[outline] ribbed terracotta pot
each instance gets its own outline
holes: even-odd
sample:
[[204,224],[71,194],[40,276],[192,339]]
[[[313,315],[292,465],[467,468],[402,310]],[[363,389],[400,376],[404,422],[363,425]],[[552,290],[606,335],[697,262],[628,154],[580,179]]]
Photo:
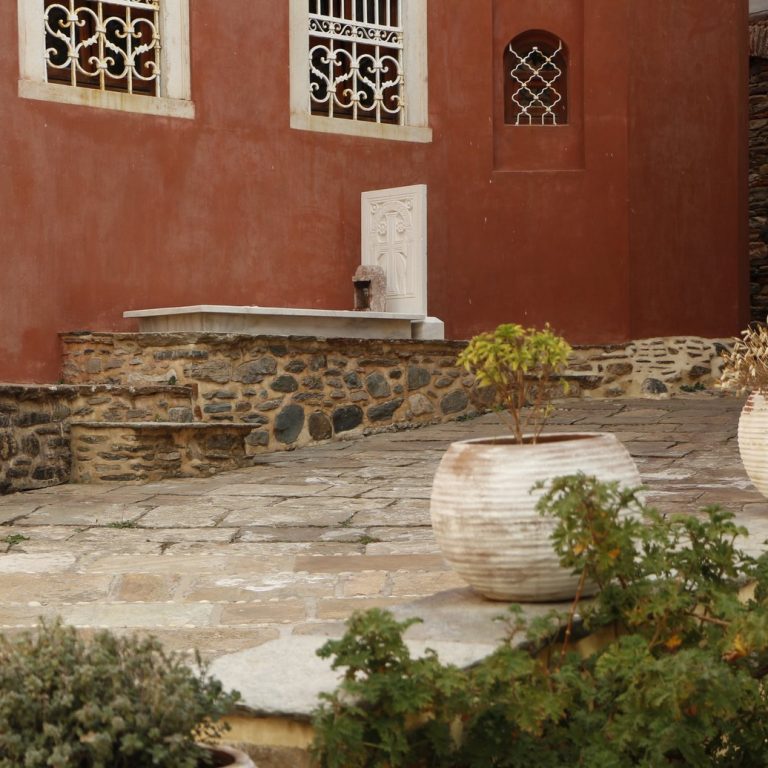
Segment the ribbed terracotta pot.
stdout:
[[755,391],[750,394],[741,412],[738,428],[738,445],[743,465],[750,479],[761,494],[768,497],[768,399],[767,394]]
[[543,491],[530,491],[537,482],[582,472],[605,481],[617,481],[625,487],[638,487],[641,481],[636,465],[627,451],[614,435],[606,433],[560,433],[541,436],[536,444],[516,444],[512,438],[478,439],[453,443],[444,456],[435,476],[431,499],[432,524],[437,541],[446,560],[477,592],[492,600],[539,602],[568,600],[575,595],[579,577],[560,567],[550,539],[556,521],[541,516],[534,508]]

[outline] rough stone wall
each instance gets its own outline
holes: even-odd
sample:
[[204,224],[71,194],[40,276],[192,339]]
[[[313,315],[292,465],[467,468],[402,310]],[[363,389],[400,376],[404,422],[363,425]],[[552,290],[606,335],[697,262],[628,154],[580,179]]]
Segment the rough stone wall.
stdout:
[[402,342],[371,340],[334,340],[206,334],[98,334],[64,337],[64,374],[68,382],[98,381],[104,383],[128,382],[138,385],[167,382],[195,385],[197,396],[194,416],[204,422],[245,422],[257,429],[252,438],[266,450],[276,450],[328,439],[340,434],[380,428],[399,423],[429,423],[473,412],[473,379],[454,365],[462,344],[457,342]]
[[73,420],[86,419],[94,421],[120,421],[126,419],[148,421],[179,421],[183,415],[191,415],[191,388],[177,387],[162,387],[126,388],[122,387],[53,385],[45,386],[0,385],[0,493],[44,487],[69,482],[71,469],[70,424]]
[[69,445],[67,420],[69,416],[69,407],[47,389],[17,386],[0,388],[0,493],[16,490],[44,487],[68,482],[71,459]]
[[71,430],[72,462],[71,482],[86,483],[140,481],[151,481],[174,477],[203,477],[249,465],[254,451],[248,436],[253,430],[249,425],[216,424],[126,423],[73,423]]
[[[343,427],[351,413],[356,426],[375,426],[400,421],[419,422],[471,412],[478,401],[471,378],[455,366],[455,360],[465,343],[454,341],[396,341],[290,338],[188,333],[184,334],[100,334],[63,336],[65,380],[74,383],[92,381],[138,385],[178,383],[196,386],[196,418],[208,421],[241,421],[258,425],[272,424],[274,414],[292,403],[304,407],[308,416],[316,410],[334,420],[334,412],[344,409],[336,418]],[[720,375],[721,355],[730,342],[689,336],[641,340],[619,345],[575,347],[568,369],[571,396],[609,397],[674,394],[695,388],[712,387]],[[316,434],[327,433],[327,423],[318,417]]]
[[753,320],[765,321],[768,314],[768,244],[764,241],[768,240],[768,59],[754,56],[750,59],[750,128],[749,147],[750,159],[749,182],[749,216],[751,315]]
[[570,359],[567,378],[571,381],[571,394],[592,397],[632,397],[673,395],[714,387],[720,378],[723,352],[730,347],[730,340],[715,340],[696,337],[670,337],[640,340],[620,345],[587,347],[583,346],[575,348]]
[[[75,471],[83,479],[150,479],[158,477],[202,475],[246,464],[254,454],[287,449],[340,436],[447,420],[472,414],[484,408],[486,399],[475,389],[473,379],[454,365],[463,341],[395,341],[261,337],[220,334],[80,334],[63,336],[65,385],[47,386],[0,385],[0,493],[68,482],[71,472],[70,427],[78,428],[78,458],[90,468]],[[688,337],[644,340],[621,345],[575,348],[567,375],[570,397],[664,396],[713,386],[720,374],[720,355],[728,342]],[[90,443],[85,423],[121,423],[115,436],[91,425],[93,435],[102,437]],[[222,427],[216,435],[192,427]]]

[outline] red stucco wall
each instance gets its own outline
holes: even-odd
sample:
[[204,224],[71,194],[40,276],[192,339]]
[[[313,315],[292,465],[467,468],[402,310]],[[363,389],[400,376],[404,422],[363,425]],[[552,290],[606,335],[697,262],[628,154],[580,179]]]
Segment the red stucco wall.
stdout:
[[674,333],[714,336],[733,333],[734,325],[741,327],[749,321],[747,142],[748,77],[747,3],[740,0],[674,0],[633,0],[630,15],[632,35],[632,78],[630,84],[630,123],[631,331],[632,336]]
[[[436,0],[429,3],[431,144],[410,144],[296,131],[289,129],[287,3],[270,0],[191,0],[194,121],[141,116],[19,99],[15,3],[0,3],[0,267],[0,381],[57,381],[59,374],[57,332],[82,329],[131,330],[121,316],[124,309],[208,303],[350,308],[352,274],[359,261],[359,195],[364,190],[420,183],[429,184],[429,312],[445,319],[448,335],[459,339],[503,321],[551,322],[574,342],[604,342],[656,334],[729,335],[737,330],[746,313],[746,3],[742,0],[708,0],[706,14],[694,0]],[[567,129],[520,130],[503,127],[495,101],[504,43],[529,26],[549,27],[566,37],[573,64],[573,120]]]

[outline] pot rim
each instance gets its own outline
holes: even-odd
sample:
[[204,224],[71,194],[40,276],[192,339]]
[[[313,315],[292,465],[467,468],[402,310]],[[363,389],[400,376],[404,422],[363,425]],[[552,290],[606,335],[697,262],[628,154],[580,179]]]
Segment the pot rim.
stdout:
[[224,744],[215,744],[199,743],[199,746],[213,753],[217,753],[233,758],[233,762],[229,763],[226,768],[255,768],[255,765],[246,753],[234,747]]
[[512,434],[467,439],[452,442],[452,445],[475,445],[495,447],[528,448],[536,448],[540,446],[548,446],[570,442],[576,442],[582,440],[591,440],[603,438],[616,439],[614,434],[610,432],[549,432],[538,436],[535,443],[531,442],[534,434],[528,433],[523,435],[523,443],[518,443]]

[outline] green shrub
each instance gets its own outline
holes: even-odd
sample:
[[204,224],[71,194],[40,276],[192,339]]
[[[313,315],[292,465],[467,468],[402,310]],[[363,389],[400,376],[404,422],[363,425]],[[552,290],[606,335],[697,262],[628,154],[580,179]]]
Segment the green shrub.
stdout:
[[[565,384],[560,377],[565,368],[571,348],[563,338],[554,334],[548,325],[542,330],[527,328],[517,324],[501,324],[493,331],[480,334],[472,338],[457,359],[457,364],[474,375],[480,388],[491,388],[496,405],[508,416],[516,441],[522,444],[526,429],[532,429],[532,443],[536,441],[551,411],[551,399],[563,391]],[[523,408],[530,406],[526,416]]]
[[223,730],[216,722],[231,710],[239,695],[224,693],[219,682],[207,676],[205,667],[198,658],[197,670],[190,669],[179,656],[166,653],[156,639],[119,638],[108,632],[99,632],[89,643],[59,621],[41,624],[34,635],[29,633],[14,641],[0,637],[0,768],[189,768],[210,764],[207,753],[194,742],[217,738]]
[[401,636],[411,622],[397,623],[390,615],[376,610],[353,616],[344,639],[327,642],[320,655],[334,657],[334,666],[347,668],[343,683],[317,710],[315,753],[322,768],[508,768],[570,766],[621,768],[628,766],[760,766],[768,764],[768,706],[763,681],[768,665],[768,557],[752,560],[734,546],[735,539],[746,532],[734,524],[731,514],[710,507],[700,516],[667,517],[643,505],[636,494],[582,475],[555,479],[540,503],[542,513],[557,517],[554,545],[562,563],[602,588],[594,601],[575,600],[570,610],[526,622],[518,606],[509,613],[509,639],[488,658],[465,671],[440,663],[434,653],[421,660],[411,658]]

